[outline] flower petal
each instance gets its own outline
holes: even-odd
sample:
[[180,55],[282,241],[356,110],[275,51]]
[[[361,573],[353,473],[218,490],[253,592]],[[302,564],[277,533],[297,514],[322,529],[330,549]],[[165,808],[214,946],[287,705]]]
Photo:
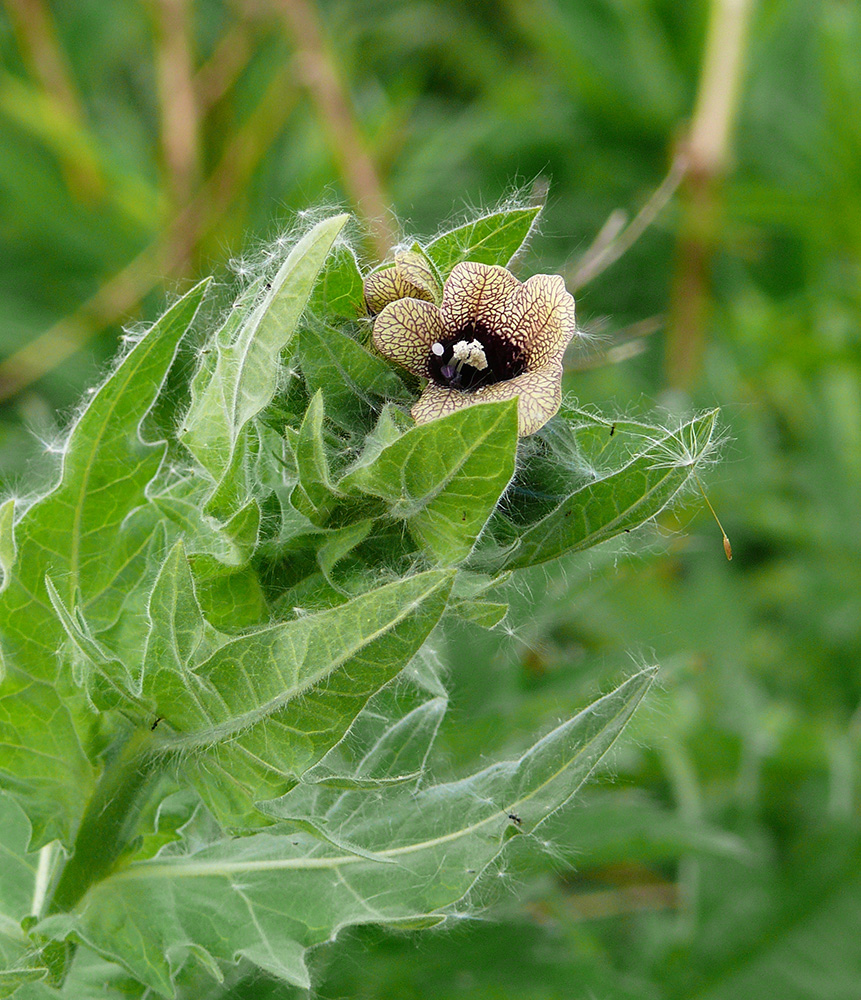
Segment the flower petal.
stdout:
[[411,415],[417,424],[423,424],[447,415],[452,412],[470,405],[476,401],[473,397],[475,393],[467,393],[451,388],[440,386],[433,382],[429,382],[420,397],[411,409]]
[[411,411],[414,420],[420,424],[439,418],[458,409],[479,403],[505,400],[518,397],[518,434],[522,437],[535,433],[557,412],[561,403],[561,381],[563,372],[560,358],[555,358],[533,371],[525,373],[513,379],[496,383],[470,393],[429,383]]
[[520,282],[503,267],[475,262],[461,262],[454,267],[445,283],[441,311],[449,333],[455,333],[478,321],[500,336],[509,337],[509,331],[513,331],[509,302],[521,286]]
[[560,360],[555,360],[510,380],[497,383],[479,390],[472,394],[474,402],[485,402],[493,400],[503,400],[518,397],[518,435],[522,437],[535,433],[557,412],[561,403],[561,390],[562,368]]
[[374,321],[373,334],[373,344],[384,357],[401,365],[416,375],[428,377],[427,367],[431,345],[445,335],[445,331],[440,311],[432,303],[414,298],[402,298],[388,304]]
[[381,312],[386,305],[400,298],[408,297],[426,300],[438,304],[441,294],[439,283],[426,259],[420,254],[412,251],[396,254],[394,263],[373,272],[367,276],[364,282],[364,295],[368,312],[373,315]]
[[509,336],[525,352],[528,369],[534,370],[555,356],[560,358],[576,330],[574,299],[566,289],[563,278],[558,275],[534,275],[521,285],[511,300],[509,307],[512,317],[513,332]]

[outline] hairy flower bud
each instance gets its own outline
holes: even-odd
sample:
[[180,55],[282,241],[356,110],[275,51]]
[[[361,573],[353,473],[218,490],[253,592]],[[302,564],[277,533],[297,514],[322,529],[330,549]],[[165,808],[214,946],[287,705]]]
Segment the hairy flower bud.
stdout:
[[439,280],[430,263],[424,255],[414,250],[411,250],[395,254],[394,261],[371,273],[364,281],[364,294],[366,307],[370,315],[375,315],[382,311],[388,304],[402,298],[414,298],[438,304],[443,296]]

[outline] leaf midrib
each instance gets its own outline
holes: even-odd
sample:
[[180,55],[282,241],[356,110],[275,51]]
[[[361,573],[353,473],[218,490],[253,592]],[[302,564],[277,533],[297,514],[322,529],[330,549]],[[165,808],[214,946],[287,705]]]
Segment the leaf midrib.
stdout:
[[[217,724],[206,729],[175,737],[166,737],[159,746],[159,751],[187,750],[202,745],[209,745],[245,730],[276,712],[283,706],[301,696],[320,681],[331,674],[357,653],[383,636],[416,612],[416,606],[421,604],[453,578],[453,572],[441,572],[436,581],[418,594],[381,628],[363,638],[361,642],[344,651],[339,657],[278,696],[255,709],[234,717],[227,722]],[[213,656],[221,656],[229,647],[242,641],[238,639],[221,647]],[[269,630],[262,630],[261,635],[268,631],[277,631],[280,626],[274,626]]]
[[[140,878],[163,878],[216,877],[257,871],[310,870],[330,869],[367,861],[365,857],[350,854],[324,858],[275,859],[255,861],[223,862],[188,862],[179,858],[176,863],[150,861],[134,862],[127,868],[111,876],[107,881],[119,881]],[[614,714],[598,729],[596,733],[555,771],[523,797],[510,803],[506,809],[495,811],[475,823],[435,838],[376,852],[382,858],[394,858],[413,854],[455,841],[499,820],[499,814],[518,807],[535,796],[567,770],[623,715],[630,715],[647,690],[646,684],[633,698],[626,700]],[[611,740],[596,758],[589,774],[615,741]],[[652,677],[655,671],[644,671],[631,678],[631,682],[647,673]]]

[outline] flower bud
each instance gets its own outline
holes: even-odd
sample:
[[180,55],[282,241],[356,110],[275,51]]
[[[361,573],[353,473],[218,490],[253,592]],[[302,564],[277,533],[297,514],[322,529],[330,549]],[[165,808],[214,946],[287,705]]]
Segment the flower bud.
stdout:
[[414,250],[396,253],[394,261],[373,272],[365,279],[364,294],[367,311],[371,315],[377,315],[387,304],[402,298],[415,298],[438,304],[443,296],[439,280],[428,260],[420,253]]

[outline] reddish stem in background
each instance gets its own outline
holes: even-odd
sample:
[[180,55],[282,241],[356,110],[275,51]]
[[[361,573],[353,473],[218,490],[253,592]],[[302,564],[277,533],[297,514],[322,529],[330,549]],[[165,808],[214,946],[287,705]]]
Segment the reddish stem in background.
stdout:
[[346,192],[358,214],[368,225],[375,254],[382,261],[397,241],[397,236],[392,225],[390,209],[379,178],[356,119],[355,110],[338,73],[336,65],[326,46],[318,13],[313,3],[302,0],[277,0],[296,48],[296,64],[299,80],[306,89],[327,133],[329,145]]
[[672,388],[686,390],[695,382],[701,366],[711,299],[710,278],[712,261],[718,241],[722,211],[722,182],[730,164],[732,130],[737,114],[745,51],[753,0],[712,0],[712,4],[700,85],[692,122],[682,153],[688,166],[681,190],[681,219],[666,338],[665,369],[667,383]]

